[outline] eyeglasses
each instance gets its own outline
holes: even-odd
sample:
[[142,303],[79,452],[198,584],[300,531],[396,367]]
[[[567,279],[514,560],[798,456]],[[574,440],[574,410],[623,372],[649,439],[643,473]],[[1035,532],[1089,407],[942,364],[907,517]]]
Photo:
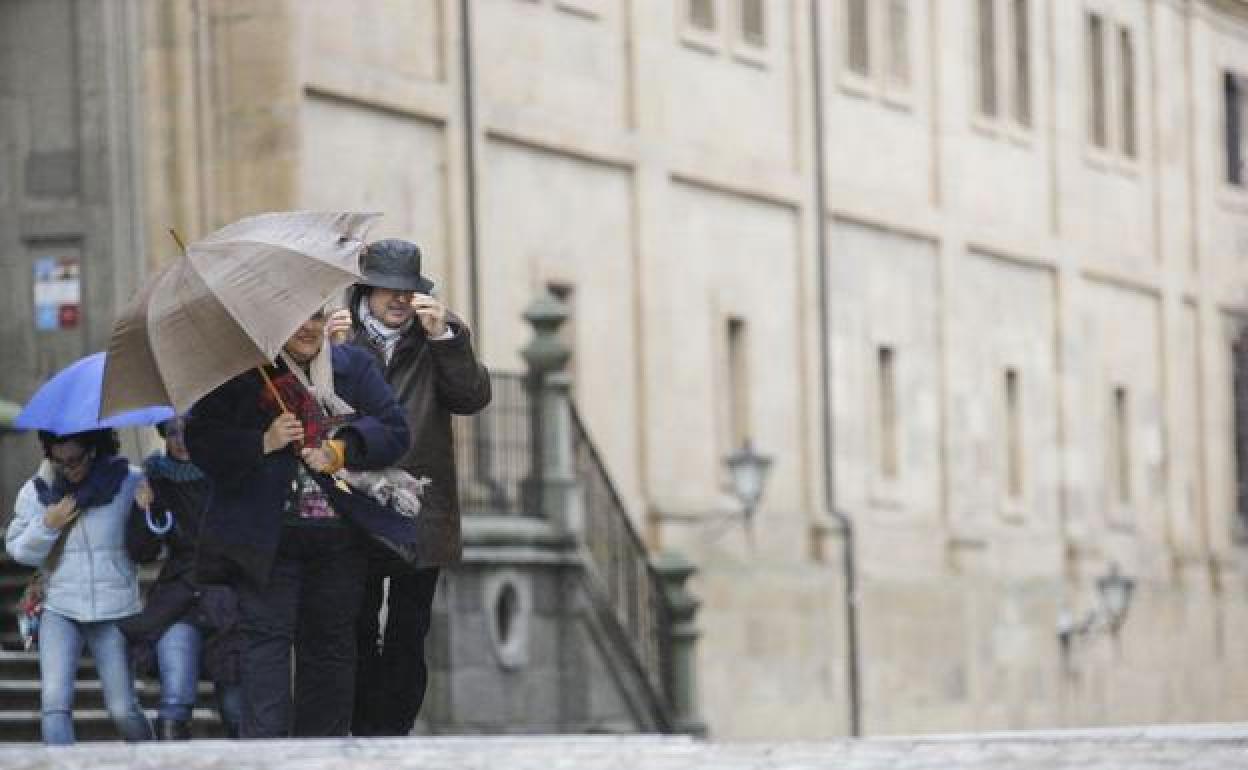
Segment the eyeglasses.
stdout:
[[55,466],[67,470],[75,470],[83,466],[92,457],[93,451],[87,451],[79,452],[76,456],[69,458],[62,458],[49,453],[48,458],[50,463]]

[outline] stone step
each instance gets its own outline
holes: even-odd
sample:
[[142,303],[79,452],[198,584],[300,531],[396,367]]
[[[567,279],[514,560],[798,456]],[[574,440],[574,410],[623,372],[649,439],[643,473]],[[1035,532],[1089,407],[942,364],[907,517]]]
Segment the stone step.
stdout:
[[[0,710],[9,710],[38,709],[40,705],[40,680],[0,680]],[[102,684],[96,679],[81,679],[76,682],[74,706],[77,709],[104,709]],[[136,683],[136,691],[142,703],[149,708],[155,708],[159,700],[159,684],[154,681],[142,680]],[[198,688],[198,704],[206,708],[211,707],[214,701],[212,684],[202,681]]]
[[998,734],[906,737],[800,743],[715,744],[668,736],[604,736],[464,737],[255,741],[198,741],[194,743],[126,745],[114,742],[54,750],[29,747],[0,747],[0,767],[22,770],[109,770],[116,768],[177,768],[181,770],[315,770],[350,767],[354,770],[479,770],[491,767],[512,770],[686,770],[693,767],[726,770],[1045,770],[1240,770],[1248,765],[1248,726],[1242,724]]
[[[30,680],[38,683],[40,678],[38,656],[37,650],[30,651],[6,649],[0,651],[0,680]],[[79,660],[78,675],[79,680],[96,678],[95,664],[93,659],[88,656]]]
[[[5,744],[38,743],[41,739],[41,713],[36,709],[12,709],[0,710],[0,732],[5,738]],[[75,738],[79,741],[119,742],[117,732],[106,710],[99,708],[75,708],[74,715]],[[198,708],[193,711],[193,733],[196,737],[219,738],[224,737],[219,721],[212,709]],[[0,767],[10,768],[7,758],[0,758]],[[147,709],[148,717],[155,720],[155,711]],[[0,748],[0,754],[4,754],[6,749]],[[25,750],[29,752],[32,747],[27,746]]]

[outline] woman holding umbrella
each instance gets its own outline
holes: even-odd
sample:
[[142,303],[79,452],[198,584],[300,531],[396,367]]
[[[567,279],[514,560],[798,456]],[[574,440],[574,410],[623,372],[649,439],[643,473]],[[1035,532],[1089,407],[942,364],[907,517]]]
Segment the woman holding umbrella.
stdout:
[[[275,366],[238,375],[200,400],[192,409],[185,435],[191,458],[213,482],[214,492],[200,540],[199,576],[203,582],[230,582],[238,592],[242,643],[242,738],[346,735],[350,725],[355,671],[355,622],[367,567],[362,532],[401,540],[413,524],[332,477],[337,470],[380,470],[395,462],[408,448],[409,434],[402,410],[371,355],[357,348],[326,345],[324,312],[318,310],[286,341]],[[292,643],[296,661],[293,700],[290,671]]]
[[94,657],[108,712],[122,737],[129,742],[152,739],[152,728],[137,701],[124,638],[117,621],[140,611],[137,569],[127,554],[124,541],[125,523],[142,475],[118,454],[120,446],[115,430],[105,428],[64,435],[41,429],[39,436],[45,458],[35,476],[24,484],[17,497],[14,516],[6,533],[6,549],[17,562],[42,569],[47,581],[38,633],[43,740],[51,746],[74,743],[72,708],[77,667],[84,644]]

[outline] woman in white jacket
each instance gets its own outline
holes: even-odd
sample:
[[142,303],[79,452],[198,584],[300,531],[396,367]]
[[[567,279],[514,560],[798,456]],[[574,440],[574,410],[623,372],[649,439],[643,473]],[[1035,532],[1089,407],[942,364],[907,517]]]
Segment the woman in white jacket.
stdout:
[[141,607],[136,568],[124,547],[125,524],[142,474],[118,454],[120,446],[114,430],[101,430],[63,436],[40,431],[39,435],[46,459],[35,476],[24,484],[17,497],[14,516],[6,533],[6,549],[17,562],[42,568],[67,526],[63,548],[48,572],[44,607],[38,630],[41,682],[42,734],[46,745],[73,744],[72,706],[78,661],[85,643],[94,658],[108,711],[121,736],[129,742],[152,739],[152,729],[137,700],[124,637],[116,622],[137,612]]

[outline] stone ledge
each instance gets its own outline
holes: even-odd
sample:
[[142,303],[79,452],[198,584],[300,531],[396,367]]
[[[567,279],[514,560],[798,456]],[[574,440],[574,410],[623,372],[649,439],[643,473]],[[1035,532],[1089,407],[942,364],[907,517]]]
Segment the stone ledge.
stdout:
[[250,742],[207,741],[136,746],[114,743],[84,744],[64,750],[11,745],[0,747],[0,766],[9,770],[158,770],[169,767],[178,770],[417,770],[494,770],[685,770],[693,767],[732,770],[815,770],[821,768],[852,770],[1064,770],[1240,770],[1248,765],[1248,724],[1112,728],[1084,730],[893,737],[822,742],[716,744],[669,736],[626,736],[443,737],[396,739],[339,739]]

